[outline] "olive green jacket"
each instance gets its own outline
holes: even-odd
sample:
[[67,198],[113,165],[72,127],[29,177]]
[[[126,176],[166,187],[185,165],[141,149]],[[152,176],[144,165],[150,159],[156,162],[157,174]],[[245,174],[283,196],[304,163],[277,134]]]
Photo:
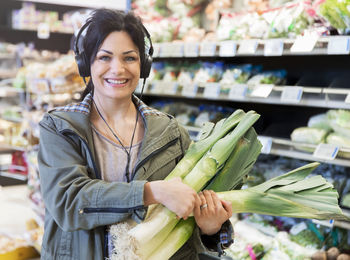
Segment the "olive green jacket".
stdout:
[[[45,228],[41,252],[41,259],[54,260],[69,260],[73,259],[82,260],[101,260],[107,257],[107,243],[106,226],[125,220],[130,217],[139,222],[143,220],[147,211],[143,201],[144,185],[146,181],[161,180],[167,176],[184,154],[190,143],[190,139],[187,132],[182,128],[172,116],[160,112],[147,106],[135,97],[133,99],[139,110],[144,121],[145,132],[139,156],[131,183],[111,183],[101,180],[101,174],[95,161],[95,156],[91,125],[89,120],[91,101],[91,95],[87,95],[85,99],[80,103],[58,108],[46,114],[40,123],[40,148],[38,156],[41,189],[46,208],[45,219]],[[197,227],[191,238],[171,259],[197,259],[197,253],[206,250],[200,240],[198,229]]]

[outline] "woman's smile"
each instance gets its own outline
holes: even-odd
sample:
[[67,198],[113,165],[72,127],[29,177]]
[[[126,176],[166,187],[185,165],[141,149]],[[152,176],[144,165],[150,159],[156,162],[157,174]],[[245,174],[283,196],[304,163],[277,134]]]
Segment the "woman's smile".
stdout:
[[129,80],[128,79],[112,78],[105,78],[105,82],[107,86],[115,88],[119,88],[124,87],[126,86]]

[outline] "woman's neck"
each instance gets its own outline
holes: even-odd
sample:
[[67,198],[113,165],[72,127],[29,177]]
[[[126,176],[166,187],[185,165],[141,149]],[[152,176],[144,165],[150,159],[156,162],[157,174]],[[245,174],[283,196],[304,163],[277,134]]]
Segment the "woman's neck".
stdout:
[[113,125],[117,122],[123,122],[131,120],[135,123],[136,112],[136,108],[130,97],[130,99],[118,100],[117,101],[112,99],[103,99],[97,96],[95,97],[94,95],[94,109],[96,113],[100,112],[105,119],[109,124]]

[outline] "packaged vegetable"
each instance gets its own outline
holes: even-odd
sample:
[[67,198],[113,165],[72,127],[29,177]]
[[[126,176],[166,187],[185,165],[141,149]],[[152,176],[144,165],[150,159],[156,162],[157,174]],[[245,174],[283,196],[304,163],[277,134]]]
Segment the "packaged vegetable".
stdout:
[[[301,128],[297,128],[292,132],[291,136],[291,140],[294,142],[309,144],[319,144],[324,142],[327,134],[327,131],[323,129],[318,128],[304,127],[299,127]],[[312,152],[315,149],[309,147],[303,146],[299,146],[298,144],[297,148],[300,149]]]
[[308,122],[307,126],[313,128],[318,128],[323,129],[327,131],[329,131],[332,129],[329,122],[327,118],[327,114],[325,113],[321,114],[318,114],[311,117],[310,118],[308,121]]

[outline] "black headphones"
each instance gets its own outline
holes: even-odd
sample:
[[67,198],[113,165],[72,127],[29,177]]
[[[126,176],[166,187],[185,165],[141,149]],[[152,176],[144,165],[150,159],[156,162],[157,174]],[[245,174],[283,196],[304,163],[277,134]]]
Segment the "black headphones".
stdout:
[[[77,63],[80,76],[84,78],[90,76],[90,62],[84,51],[84,43],[83,45],[84,37],[80,35],[82,34],[92,21],[88,20],[80,29],[75,40],[74,49],[76,63]],[[150,45],[149,49],[147,54],[145,51],[143,60],[141,63],[140,74],[140,78],[146,79],[149,75],[151,70],[152,63],[153,47],[150,35],[146,28],[141,23],[144,34],[148,40]],[[81,41],[81,46],[79,50],[79,44]],[[145,47],[146,52],[146,46]]]

